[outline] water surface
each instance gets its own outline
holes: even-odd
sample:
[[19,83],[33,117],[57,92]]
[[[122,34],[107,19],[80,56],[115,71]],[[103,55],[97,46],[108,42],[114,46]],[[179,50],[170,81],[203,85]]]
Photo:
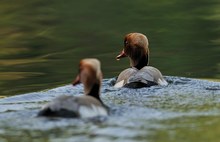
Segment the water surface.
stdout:
[[[220,76],[220,2],[216,0],[204,0],[190,1],[172,0],[166,1],[138,0],[134,1],[110,0],[77,1],[67,0],[63,1],[23,0],[0,0],[0,15],[1,19],[0,26],[0,97],[8,96],[0,99],[0,141],[12,141],[73,142],[92,142],[115,142],[147,142],[176,142],[187,141],[214,142],[219,141],[220,121],[220,86],[219,82]],[[109,117],[89,119],[52,119],[35,117],[37,113],[42,106],[56,97],[62,95],[82,95],[82,84],[73,88],[70,84],[76,74],[79,60],[86,57],[94,57],[101,60],[104,77],[102,92],[102,99],[113,110]],[[140,32],[146,34],[150,42],[150,65],[157,67],[166,77],[169,83],[167,87],[154,86],[149,88],[135,89],[116,89],[112,86],[118,73],[129,66],[128,59],[116,61],[115,57],[122,49],[124,35],[131,32]],[[196,80],[191,78],[198,78],[207,80]]]
[[56,0],[52,1],[34,0],[30,1],[26,0],[22,0],[18,1],[14,0],[9,1],[5,0],[1,0],[0,5],[1,10],[0,35],[1,39],[0,44],[0,96],[8,96],[42,90],[70,83],[75,75],[79,60],[86,57],[95,57],[101,59],[104,78],[110,78],[118,75],[121,70],[127,68],[129,65],[127,58],[118,62],[114,58],[122,49],[124,35],[130,32],[140,32],[146,34],[150,42],[150,65],[159,68],[164,75],[181,76],[196,78],[216,79],[220,79],[220,39],[219,22],[220,12],[219,8],[220,2],[216,0],[183,1],[177,0],[164,1],[160,0],[156,2],[151,0],[126,1],[118,0],[109,1],[109,0],[100,1],[96,0],[92,1],[77,1],[67,0],[64,2]]
[[154,86],[149,88],[135,89],[130,89],[124,88],[118,89],[112,88],[116,78],[105,79],[103,82],[102,93],[101,97],[104,103],[111,108],[111,112],[110,116],[90,119],[74,119],[35,117],[42,106],[49,101],[54,98],[61,95],[82,95],[83,86],[79,85],[74,87],[70,85],[63,86],[46,91],[36,92],[0,99],[0,141],[15,141],[19,139],[21,141],[35,141],[78,142],[105,141],[109,142],[112,141],[121,142],[125,141],[132,142],[141,142],[150,141],[154,142],[191,141],[218,141],[220,124],[219,118],[220,116],[220,83],[186,78],[167,76],[166,79],[169,83],[167,87]]

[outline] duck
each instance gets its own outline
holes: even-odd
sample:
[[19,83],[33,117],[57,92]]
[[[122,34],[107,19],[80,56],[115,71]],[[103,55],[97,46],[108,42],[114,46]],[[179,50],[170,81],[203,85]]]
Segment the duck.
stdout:
[[100,97],[100,90],[101,86],[102,78],[101,64],[99,60],[94,58],[85,58],[87,59],[82,59],[79,64],[79,72],[76,78],[73,82],[72,85],[74,86],[80,83],[82,83],[84,87],[84,95],[78,96],[63,95],[56,98],[47,104],[39,111],[38,116],[54,117],[79,118],[89,118],[99,116],[108,116],[108,106],[106,106],[103,102]]
[[164,78],[161,72],[156,68],[152,66],[149,66],[149,44],[148,39],[144,34],[140,33],[130,33],[125,35],[124,41],[124,45],[123,49],[120,54],[115,58],[118,60],[122,59],[120,58],[128,57],[130,62],[131,67],[124,70],[118,75],[116,82],[114,86],[116,88],[126,87],[131,88],[137,88],[148,87],[156,85],[164,86],[168,85],[167,81]]

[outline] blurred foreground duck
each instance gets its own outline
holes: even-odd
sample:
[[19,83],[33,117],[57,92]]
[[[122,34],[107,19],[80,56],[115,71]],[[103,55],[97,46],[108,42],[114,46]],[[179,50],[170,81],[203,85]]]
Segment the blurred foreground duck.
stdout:
[[104,104],[100,98],[100,90],[102,78],[102,75],[100,63],[97,59],[84,59],[80,61],[79,68],[79,73],[75,80],[74,79],[73,85],[77,85],[81,82],[84,86],[84,94],[86,95],[78,96],[61,96],[57,98],[56,98],[45,106],[43,108],[39,113],[38,116],[59,117],[79,117],[84,118],[100,116],[107,116],[108,114],[108,108]]
[[135,88],[148,87],[155,85],[159,85],[163,86],[168,85],[167,81],[164,79],[161,73],[157,68],[150,66],[148,66],[149,62],[149,51],[148,44],[149,46],[148,40],[146,36],[140,33],[130,33],[125,36],[124,41],[124,47],[122,51],[115,59],[119,60],[124,57],[128,57],[129,58],[131,67],[124,70],[120,73],[114,86],[114,87],[118,88],[123,87]]

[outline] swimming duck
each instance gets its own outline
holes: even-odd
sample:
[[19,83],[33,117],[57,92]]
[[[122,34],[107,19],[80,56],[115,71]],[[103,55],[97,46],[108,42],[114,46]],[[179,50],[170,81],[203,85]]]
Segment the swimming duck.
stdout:
[[84,59],[80,61],[79,68],[79,73],[73,83],[74,86],[80,83],[81,82],[84,86],[84,95],[80,96],[70,96],[64,95],[56,98],[45,106],[43,108],[39,113],[38,116],[60,117],[78,117],[85,118],[99,116],[107,116],[108,114],[108,110],[107,106],[103,103],[100,97],[100,90],[102,78],[102,74],[99,60],[91,58],[87,59]]
[[163,86],[168,85],[167,81],[164,79],[161,73],[157,68],[151,66],[147,66],[149,65],[149,47],[148,49],[149,43],[147,38],[144,34],[138,33],[130,33],[125,36],[124,41],[124,47],[120,54],[115,59],[119,60],[124,57],[128,57],[130,61],[130,65],[131,67],[124,70],[120,73],[118,77],[114,86],[114,87],[118,88],[123,87],[135,88],[148,87],[155,85],[161,85]]

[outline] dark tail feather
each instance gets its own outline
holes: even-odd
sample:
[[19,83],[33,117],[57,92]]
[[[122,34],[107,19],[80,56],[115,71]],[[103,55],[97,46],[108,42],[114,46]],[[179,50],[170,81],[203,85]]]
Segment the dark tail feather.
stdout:
[[124,87],[136,89],[137,88],[150,87],[155,85],[159,85],[156,83],[151,81],[147,81],[147,83],[141,82],[131,82],[127,84],[126,83]]
[[75,112],[64,109],[61,109],[57,111],[53,111],[49,108],[44,108],[46,109],[41,110],[38,114],[37,116],[41,117],[39,116],[52,117],[57,117],[72,118],[79,117],[79,114],[75,113]]

